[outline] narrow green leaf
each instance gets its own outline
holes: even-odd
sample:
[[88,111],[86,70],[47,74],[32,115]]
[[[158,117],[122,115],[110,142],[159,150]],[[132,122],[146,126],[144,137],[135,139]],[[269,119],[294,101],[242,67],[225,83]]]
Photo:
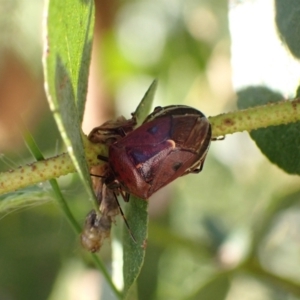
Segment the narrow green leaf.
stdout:
[[91,51],[94,17],[94,6],[92,0],[67,0],[63,1],[55,0],[49,0],[46,6],[46,13],[47,17],[46,22],[44,48],[44,57],[43,61],[44,65],[45,83],[48,101],[68,151],[83,183],[91,199],[94,199],[94,194],[92,190],[88,167],[85,158],[84,149],[82,139],[81,124],[85,103],[87,88],[87,83]]
[[[148,222],[148,212],[147,214],[148,201],[131,196],[129,202],[126,206],[126,217],[133,235],[137,242],[133,241],[126,228],[124,229],[123,238],[124,263],[123,264],[124,286],[124,296],[133,294],[129,289],[134,288],[134,284],[141,270],[144,260],[147,240]],[[149,111],[152,105],[157,84],[155,80],[149,88],[138,107],[135,113],[137,118],[139,126],[149,113]]]
[[[82,137],[81,125],[85,104],[87,89],[87,84],[92,44],[94,17],[94,0],[48,0],[45,7],[46,23],[44,35],[44,53],[43,62],[46,92],[49,104],[69,154],[90,197],[96,205],[96,201],[90,178],[88,166],[86,162]],[[115,294],[119,299],[120,293],[114,285],[109,275],[104,266],[97,256],[93,255],[92,256],[96,264],[103,274]],[[55,181],[49,180],[59,199],[62,196]],[[76,231],[80,232],[80,227],[76,225]]]
[[147,209],[148,205],[147,201],[132,196],[126,210],[126,217],[133,235],[136,240],[136,242],[132,239],[127,230],[125,229],[124,233],[123,242],[124,260],[123,264],[124,286],[124,294],[126,295],[128,291],[135,281],[139,274],[144,260],[147,241],[147,236],[148,214]]
[[[299,136],[300,128],[300,122],[290,124],[277,126],[254,130],[250,134],[264,155],[266,155],[271,162],[277,165],[286,172],[292,174],[300,174],[300,134]],[[274,102],[277,102],[285,98],[280,94],[272,91],[265,87],[249,87],[238,92],[238,107],[241,109]],[[268,116],[264,117],[268,119]]]
[[7,214],[16,210],[32,206],[35,206],[47,203],[49,201],[53,201],[54,199],[53,194],[49,191],[37,186],[33,186],[28,188],[11,193],[4,195],[0,196],[0,214]]
[[137,127],[141,125],[149,113],[151,109],[153,102],[154,97],[157,87],[157,80],[154,80],[148,89],[133,115],[135,115],[137,120]]

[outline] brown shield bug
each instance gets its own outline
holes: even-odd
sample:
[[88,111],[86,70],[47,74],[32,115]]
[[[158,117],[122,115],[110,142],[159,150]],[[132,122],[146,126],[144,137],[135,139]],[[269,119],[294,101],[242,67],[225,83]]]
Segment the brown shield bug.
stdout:
[[175,105],[162,108],[158,107],[146,118],[141,126],[135,129],[136,121],[134,116],[129,121],[121,117],[115,121],[110,121],[92,130],[89,136],[90,141],[94,143],[105,143],[109,148],[109,157],[98,156],[98,158],[106,162],[96,181],[94,179],[94,188],[99,202],[101,215],[93,211],[88,214],[81,240],[84,247],[93,252],[97,251],[101,246],[105,238],[109,236],[111,225],[116,215],[120,212],[133,239],[130,229],[117,200],[117,195],[121,194],[126,202],[131,194],[146,200],[159,189],[181,176],[191,173],[199,173],[202,169],[212,137],[211,126],[207,119],[202,112],[188,106]]
[[125,192],[128,199],[128,194],[132,194],[143,199],[148,199],[151,195],[164,186],[181,176],[191,173],[198,173],[202,170],[211,139],[211,125],[203,113],[191,107],[178,105],[163,107],[157,107],[152,114],[147,117],[141,126],[109,145],[109,155],[108,159],[101,156],[98,158],[107,161],[111,171],[105,182],[108,188],[121,192]]

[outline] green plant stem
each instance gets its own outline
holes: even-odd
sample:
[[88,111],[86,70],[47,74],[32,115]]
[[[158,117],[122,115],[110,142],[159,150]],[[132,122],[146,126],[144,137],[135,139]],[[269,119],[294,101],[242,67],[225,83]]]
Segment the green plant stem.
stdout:
[[17,168],[17,169],[6,172],[0,174],[0,193],[3,194],[12,191],[41,182],[70,173],[75,171],[75,169],[68,154],[64,152],[63,154],[52,158],[39,161]]
[[[291,123],[300,121],[300,98],[293,101],[284,101],[233,112],[223,114],[208,118],[212,126],[213,137],[223,136],[237,132],[246,131],[250,132],[255,129]],[[75,172],[75,168],[68,154],[64,153],[61,155],[37,162],[6,172],[0,173],[0,195],[28,186],[70,173]],[[99,154],[107,156],[107,149],[102,145],[91,143],[86,136],[82,136],[84,143],[87,162],[90,167],[102,163],[96,158]]]
[[231,112],[208,118],[212,126],[212,133],[213,137],[223,136],[237,132],[247,131],[249,132],[256,129],[285,124],[291,123],[295,122],[300,121],[300,99],[297,99],[293,101],[283,101],[275,103],[271,103],[266,105],[253,107],[248,109]]
[[271,283],[275,286],[279,287],[293,294],[298,297],[300,297],[300,287],[299,283],[292,280],[281,277],[270,272],[263,268],[257,259],[253,257],[243,264],[240,269],[248,273],[249,273],[257,278],[260,278]]
[[[68,153],[63,153],[63,154],[43,160],[38,161],[33,163],[22,166],[14,170],[10,170],[6,172],[0,173],[0,195],[41,182],[62,176],[76,171],[71,159]],[[86,156],[89,167],[101,163],[97,158],[99,154],[103,155],[107,155],[106,148],[89,142],[86,137],[84,142],[86,151]]]
[[[56,196],[57,202],[67,218],[72,227],[77,234],[80,233],[81,229],[80,225],[78,224],[65,200],[57,182],[55,179],[50,179],[49,181],[52,188]],[[28,148],[31,153],[35,158],[38,161],[43,161],[45,160],[43,155],[38,146],[34,140],[31,134],[23,123],[21,127],[21,132],[23,133],[23,137],[26,144]]]
[[118,290],[116,286],[114,284],[112,280],[111,276],[107,271],[102,262],[96,254],[91,254],[92,257],[96,266],[100,269],[102,274],[105,278],[107,282],[111,288],[115,295],[118,299],[123,299],[122,292]]

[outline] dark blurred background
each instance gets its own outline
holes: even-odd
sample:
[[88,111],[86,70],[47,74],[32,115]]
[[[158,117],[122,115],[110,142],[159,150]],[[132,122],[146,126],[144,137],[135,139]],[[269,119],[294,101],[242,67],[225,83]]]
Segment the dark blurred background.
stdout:
[[[298,202],[299,184],[298,177],[288,175],[272,164],[261,154],[246,132],[229,136],[223,141],[213,142],[202,173],[181,178],[160,191],[150,199],[150,213],[149,236],[145,264],[138,282],[138,292],[142,300],[167,299],[197,299],[196,291],[216,274],[227,271],[231,284],[226,300],[243,299],[299,299],[300,292],[292,293],[291,284],[296,290],[300,279],[299,266],[300,219]],[[236,109],[235,98],[231,83],[230,42],[228,19],[228,2],[220,0],[150,0],[112,1],[96,1],[96,24],[85,117],[83,127],[85,133],[107,120],[119,115],[130,116],[153,80],[157,78],[159,83],[154,105],[186,104],[199,109],[208,116]],[[98,299],[115,299],[104,283],[100,273],[93,269],[76,236],[53,200],[53,195],[47,182],[14,194],[12,198],[2,197],[0,203],[0,300],[29,299],[69,300]],[[0,0],[0,169],[4,171],[33,161],[23,142],[20,127],[27,125],[46,157],[57,155],[65,150],[47,103],[43,87],[42,52],[43,0]],[[59,183],[77,219],[82,223],[91,206],[76,174],[59,178]],[[111,262],[110,245],[108,240],[99,255],[110,266]],[[285,278],[288,288],[275,281],[276,276]]]

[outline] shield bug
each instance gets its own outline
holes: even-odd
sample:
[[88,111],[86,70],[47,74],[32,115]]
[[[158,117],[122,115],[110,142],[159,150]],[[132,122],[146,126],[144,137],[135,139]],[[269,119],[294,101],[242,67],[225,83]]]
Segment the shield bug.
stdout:
[[93,252],[99,250],[105,238],[109,236],[111,225],[118,213],[122,214],[129,232],[134,239],[117,199],[117,195],[121,194],[125,201],[129,201],[129,193],[146,200],[158,190],[179,177],[191,173],[199,173],[202,169],[212,137],[211,126],[207,119],[202,112],[187,106],[175,105],[164,107],[157,107],[144,121],[140,127],[134,129],[136,122],[135,117],[129,120],[119,119],[107,122],[92,130],[88,138],[94,143],[105,143],[109,148],[109,157],[97,156],[106,163],[99,175],[100,179],[94,181],[94,188],[99,202],[101,215],[93,211],[88,214],[81,240],[84,247]]
[[106,186],[113,190],[117,190],[126,194],[125,200],[131,194],[143,199],[148,199],[151,195],[164,186],[181,176],[191,173],[198,173],[202,170],[211,139],[211,125],[203,113],[191,107],[178,105],[163,107],[157,107],[152,114],[147,117],[141,126],[109,145],[109,154],[108,159],[99,155],[99,159],[107,161],[111,171],[108,175],[105,181]]

